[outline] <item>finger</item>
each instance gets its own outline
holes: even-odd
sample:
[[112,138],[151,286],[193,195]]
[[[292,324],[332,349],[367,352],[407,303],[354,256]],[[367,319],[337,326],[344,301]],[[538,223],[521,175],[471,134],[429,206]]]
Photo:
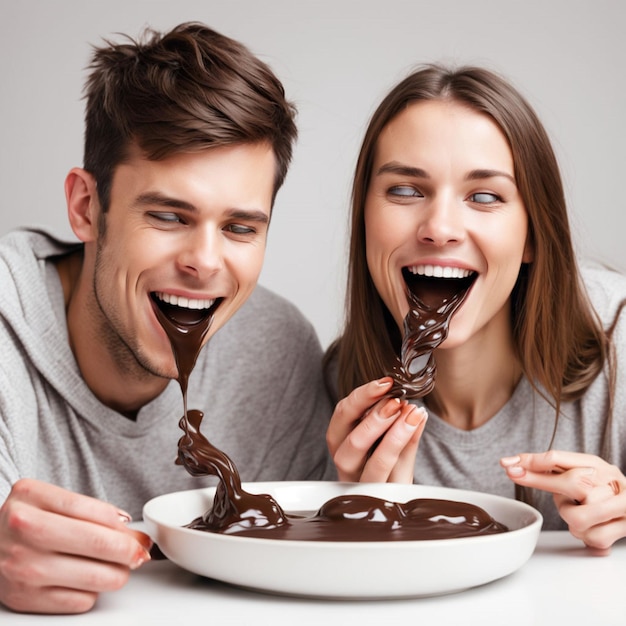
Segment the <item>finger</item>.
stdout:
[[587,548],[589,553],[593,556],[609,556],[611,552],[611,548],[597,548],[592,545],[585,544],[586,548]]
[[135,569],[150,558],[149,553],[135,533],[129,533],[125,525],[118,529],[113,529],[101,524],[56,514],[21,502],[12,502],[11,509],[7,514],[7,527],[13,541],[25,545],[41,554],[52,552],[81,556],[123,565]]
[[129,532],[142,546],[145,550],[150,551],[154,545],[151,537],[146,533],[137,529],[127,528],[127,532]]
[[512,481],[519,485],[562,495],[573,501],[584,501],[596,485],[594,481],[596,476],[596,468],[589,467],[574,468],[562,473],[539,472],[530,470],[521,465],[505,466],[506,474]]
[[[587,505],[592,505],[609,500],[615,502],[614,497],[621,494],[621,488],[617,481],[609,481],[611,482],[596,484],[595,487],[583,498],[579,498],[575,499],[580,503],[583,503]],[[626,514],[626,507],[622,512]]]
[[27,587],[34,589],[42,589],[54,587],[72,589],[94,593],[117,590],[123,586],[128,580],[130,568],[121,565],[70,555],[51,552],[43,553],[28,548],[21,550],[19,556],[12,556],[3,560],[3,573],[14,588]]
[[571,500],[562,496],[555,496],[555,502],[561,515],[571,528],[581,533],[592,527],[612,522],[619,519],[626,518],[626,492],[616,496],[608,485],[598,487],[584,500],[578,504]]
[[[623,514],[623,505],[621,510],[622,514],[615,517],[611,517],[611,513],[607,511],[593,511],[587,514],[587,519],[591,519],[600,517],[604,518],[608,516],[609,520],[591,524],[588,522],[578,523],[574,517],[569,516],[571,523],[567,524],[572,535],[584,542],[586,546],[594,550],[594,554],[603,555],[608,554],[612,545],[617,541],[626,536],[626,515]],[[582,506],[576,507],[574,504],[574,509],[592,509],[593,506]],[[582,516],[584,512],[578,511],[571,514]]]
[[374,445],[381,436],[394,422],[400,416],[403,403],[396,399],[389,399],[379,404],[351,430],[337,448],[333,457],[334,462],[342,476],[341,480],[359,480],[361,471]]
[[34,507],[65,516],[92,522],[120,529],[124,527],[127,522],[131,521],[131,516],[127,513],[110,504],[92,497],[72,492],[52,484],[30,479],[21,479],[14,484],[9,495],[9,499],[28,503]]
[[388,479],[389,482],[401,482],[409,484],[414,481],[415,461],[420,441],[426,426],[428,415],[426,409],[420,409],[406,419],[415,420],[419,420],[415,431],[409,442],[401,452],[397,463],[391,472]]
[[71,589],[56,587],[40,588],[25,587],[13,592],[8,599],[3,592],[0,596],[0,601],[8,607],[15,611],[22,612],[46,614],[77,614],[86,612],[92,609],[98,597],[98,593],[87,592]]
[[517,465],[532,472],[546,472],[561,473],[571,469],[582,467],[590,467],[599,468],[603,465],[608,465],[599,457],[589,454],[573,452],[553,450],[539,453],[527,453],[521,454],[511,457],[505,457],[500,460],[501,465],[506,468]]
[[[502,458],[500,463],[512,480],[521,485],[540,488],[553,493],[562,493],[580,502],[590,496],[591,490],[603,485],[610,485],[615,495],[626,489],[626,479],[619,468],[594,455],[556,451],[551,451],[547,453],[525,454]],[[553,480],[552,476],[563,476],[563,480]],[[597,492],[598,497],[602,497],[601,492]],[[546,487],[548,483],[554,487]]]
[[355,389],[347,396],[338,402],[331,420],[331,427],[341,430],[349,430],[355,423],[359,421],[368,410],[389,391],[392,385],[392,380],[389,376],[381,379],[369,382]]
[[594,551],[595,554],[601,555],[605,555],[609,553],[612,546],[615,542],[626,536],[626,516],[622,517],[611,521],[611,522],[591,527],[584,537],[583,540],[586,546]]
[[379,482],[388,481],[395,469],[397,476],[401,476],[404,483],[409,475],[411,479],[413,475],[412,466],[409,474],[406,467],[408,462],[406,457],[402,458],[402,453],[406,451],[410,460],[412,454],[413,464],[419,440],[425,426],[427,418],[427,413],[424,408],[419,408],[414,405],[408,404],[403,407],[400,414],[385,434],[365,465],[360,480],[364,482]]

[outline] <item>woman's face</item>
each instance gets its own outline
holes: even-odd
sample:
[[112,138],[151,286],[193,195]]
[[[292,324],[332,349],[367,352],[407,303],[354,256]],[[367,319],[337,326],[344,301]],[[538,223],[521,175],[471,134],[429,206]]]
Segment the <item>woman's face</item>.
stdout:
[[366,252],[368,267],[377,290],[400,328],[409,308],[406,293],[407,281],[423,291],[433,287],[435,282],[420,279],[434,275],[447,284],[436,282],[444,291],[455,287],[454,278],[476,275],[467,298],[452,320],[448,337],[441,347],[448,349],[461,345],[477,334],[493,328],[510,328],[509,299],[522,263],[532,261],[532,248],[528,242],[527,213],[516,186],[512,154],[503,133],[491,118],[456,102],[444,101],[425,101],[410,105],[384,128],[378,140],[365,206]]

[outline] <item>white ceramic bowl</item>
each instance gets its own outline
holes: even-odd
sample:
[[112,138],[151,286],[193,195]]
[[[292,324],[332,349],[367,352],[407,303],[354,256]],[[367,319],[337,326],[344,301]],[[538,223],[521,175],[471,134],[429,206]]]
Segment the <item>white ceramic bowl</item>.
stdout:
[[146,503],[143,514],[148,533],[167,557],[182,568],[201,575],[236,585],[274,593],[326,598],[388,598],[415,597],[448,593],[487,583],[510,574],[525,564],[535,549],[542,523],[541,514],[528,505],[508,498],[477,492],[426,486],[385,483],[289,482],[243,483],[245,491],[271,494],[285,511],[316,511],[324,502],[338,495],[360,493],[402,503],[417,498],[436,498],[460,501],[478,505],[511,530],[505,533],[463,538],[415,541],[365,542],[290,541],[231,536],[188,529],[182,527],[211,508],[215,488],[177,492],[159,496]]

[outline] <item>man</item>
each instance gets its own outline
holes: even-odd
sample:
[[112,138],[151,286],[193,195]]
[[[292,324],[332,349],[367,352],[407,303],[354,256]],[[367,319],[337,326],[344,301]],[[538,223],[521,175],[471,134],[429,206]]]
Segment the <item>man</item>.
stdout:
[[16,611],[70,613],[90,610],[100,592],[121,588],[133,570],[149,559],[149,541],[127,527],[128,519],[140,517],[143,504],[154,495],[208,485],[174,464],[183,404],[172,348],[156,316],[156,306],[190,316],[213,314],[209,345],[201,353],[188,386],[188,406],[204,411],[204,434],[233,459],[245,481],[326,478],[330,473],[324,437],[331,410],[320,372],[321,349],[313,329],[290,304],[256,285],[261,268],[273,201],[287,171],[296,134],[294,111],[272,71],[241,45],[199,24],[188,22],[163,35],[151,31],[145,41],[110,42],[94,52],[86,89],[85,167],[72,169],[65,183],[69,222],[80,243],[64,243],[43,232],[28,230],[8,234],[0,242],[0,338],[3,356],[0,366],[0,554],[0,602]]

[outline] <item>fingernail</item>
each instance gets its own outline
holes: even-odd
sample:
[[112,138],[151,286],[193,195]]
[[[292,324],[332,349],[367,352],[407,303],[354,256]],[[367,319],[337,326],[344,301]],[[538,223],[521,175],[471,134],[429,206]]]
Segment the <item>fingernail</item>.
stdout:
[[518,464],[521,460],[519,456],[513,456],[511,457],[504,457],[500,459],[501,464],[504,466],[509,466]]
[[419,409],[414,404],[412,408],[409,412],[405,418],[405,423],[410,426],[414,427],[421,423],[427,419],[427,412],[423,409]]
[[595,472],[595,468],[591,467],[583,467],[581,468],[580,469],[580,473],[583,475],[590,475],[594,473]]
[[132,516],[126,512],[122,510],[118,509],[118,513],[119,519],[122,523],[128,523],[132,522]]
[[144,533],[136,533],[136,537],[139,542],[146,551],[150,552],[151,548],[152,548],[153,544],[151,537]]
[[511,476],[519,477],[524,475],[526,473],[525,472],[524,468],[517,466],[513,466],[511,467],[507,467],[506,469],[507,473]]
[[386,414],[385,412],[379,415],[382,420],[389,421],[397,419],[400,415],[402,411],[398,410],[390,414]]
[[152,560],[149,552],[142,549],[137,552],[134,559],[131,563],[130,568],[131,570],[135,570],[142,566],[146,562]]
[[381,387],[382,388],[386,388],[391,386],[393,382],[387,379],[381,379],[376,381],[377,385]]
[[383,419],[389,419],[394,416],[396,417],[399,415],[400,411],[399,407],[400,403],[398,399],[393,399],[384,405],[379,414]]

